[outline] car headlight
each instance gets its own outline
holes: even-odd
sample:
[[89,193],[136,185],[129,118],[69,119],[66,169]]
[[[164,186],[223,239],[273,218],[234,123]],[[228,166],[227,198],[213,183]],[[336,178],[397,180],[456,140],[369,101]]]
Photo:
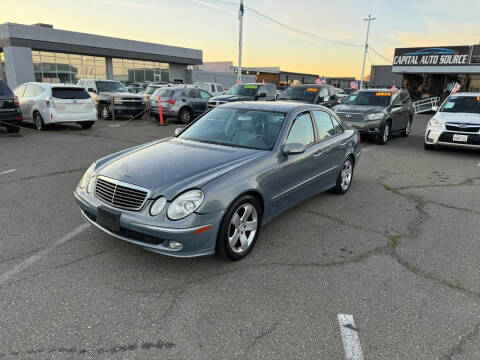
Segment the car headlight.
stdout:
[[385,114],[381,113],[376,113],[372,114],[368,114],[367,117],[368,120],[379,120],[384,118]]
[[438,128],[443,128],[444,126],[444,122],[434,118],[432,118],[429,123],[430,128],[431,127]]
[[84,190],[87,186],[88,185],[90,180],[92,177],[96,164],[97,163],[93,163],[86,171],[81,179],[79,184],[78,187],[79,189]]
[[164,208],[167,202],[166,198],[164,197],[159,197],[161,198],[157,198],[153,203],[150,208],[150,214],[151,216],[155,216],[159,214]]
[[178,220],[183,218],[189,215],[195,211],[200,206],[204,199],[204,195],[203,191],[199,190],[190,190],[178,196],[170,205],[167,212],[168,217],[172,220]]
[[114,97],[113,101],[115,105],[116,104],[121,104],[123,103],[121,99],[122,98]]

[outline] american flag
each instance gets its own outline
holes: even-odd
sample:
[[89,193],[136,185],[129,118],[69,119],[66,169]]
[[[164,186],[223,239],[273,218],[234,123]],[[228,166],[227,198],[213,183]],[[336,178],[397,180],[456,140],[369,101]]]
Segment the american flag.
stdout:
[[316,79],[316,84],[325,84],[327,83],[325,77],[323,76],[321,77]]
[[396,85],[393,85],[390,90],[394,93],[398,92],[397,91]]
[[454,94],[460,90],[461,86],[458,82],[457,82],[451,91],[451,94]]
[[357,90],[358,88],[358,81],[351,81],[350,84],[350,88],[353,89]]

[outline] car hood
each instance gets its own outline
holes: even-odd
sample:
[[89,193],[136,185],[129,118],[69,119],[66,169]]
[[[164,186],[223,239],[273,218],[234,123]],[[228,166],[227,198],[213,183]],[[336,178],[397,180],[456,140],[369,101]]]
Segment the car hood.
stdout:
[[444,122],[463,123],[476,124],[480,125],[480,114],[474,113],[455,113],[441,112],[437,112],[434,117],[439,120]]
[[236,101],[244,101],[255,100],[255,98],[254,96],[250,96],[232,95],[221,95],[223,96],[219,96],[211,98],[210,100],[217,101],[233,102]]
[[142,96],[138,95],[139,94],[134,94],[127,92],[100,92],[100,94],[104,94],[105,95],[118,97],[127,98],[132,98],[139,99],[139,98],[143,100]]
[[150,189],[153,197],[163,195],[170,199],[185,190],[192,188],[200,188],[207,183],[224,174],[257,158],[266,152],[263,151],[215,145],[174,138],[165,141],[157,142],[150,145],[114,158],[101,168],[98,174],[128,183]]
[[383,112],[386,108],[381,106],[377,106],[357,105],[346,105],[340,104],[342,105],[337,105],[334,109],[335,112],[360,113],[365,114]]

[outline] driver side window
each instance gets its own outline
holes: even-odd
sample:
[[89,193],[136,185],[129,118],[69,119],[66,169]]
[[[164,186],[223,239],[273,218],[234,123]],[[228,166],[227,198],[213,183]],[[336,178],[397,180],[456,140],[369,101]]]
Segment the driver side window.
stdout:
[[294,121],[287,138],[286,143],[299,143],[307,146],[313,143],[315,138],[314,135],[314,130],[311,118],[309,113],[303,113],[298,116]]

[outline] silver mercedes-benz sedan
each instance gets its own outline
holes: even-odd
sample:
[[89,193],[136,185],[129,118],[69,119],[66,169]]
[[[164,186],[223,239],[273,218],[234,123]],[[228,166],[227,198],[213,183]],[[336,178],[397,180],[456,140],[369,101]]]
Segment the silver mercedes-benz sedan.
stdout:
[[447,146],[480,149],[480,93],[456,93],[448,97],[428,123],[426,128],[424,145],[426,150],[434,150],[438,145]]
[[92,164],[82,178],[75,192],[75,198],[85,219],[108,234],[143,247],[148,250],[172,256],[188,257],[219,253],[232,260],[241,259],[251,251],[258,237],[261,226],[302,200],[327,190],[344,195],[351,186],[354,169],[360,156],[360,138],[357,130],[344,126],[333,112],[323,106],[276,102],[237,102],[220,106],[208,112],[183,129],[177,129],[175,136],[125,150],[101,159]]

